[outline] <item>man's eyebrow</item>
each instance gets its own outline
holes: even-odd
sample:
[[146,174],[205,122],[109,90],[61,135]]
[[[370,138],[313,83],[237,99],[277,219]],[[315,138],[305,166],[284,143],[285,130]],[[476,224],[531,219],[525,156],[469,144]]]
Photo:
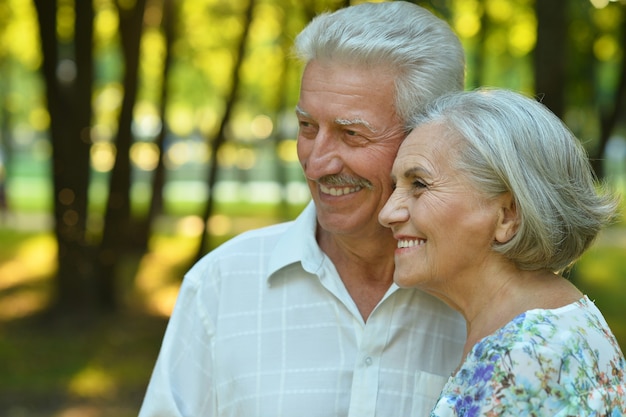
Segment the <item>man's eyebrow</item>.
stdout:
[[376,133],[376,129],[368,122],[365,120],[358,118],[354,119],[335,119],[335,123],[342,126],[362,126],[369,130],[370,132],[375,133]]
[[[360,118],[352,119],[338,119],[340,118],[334,120],[335,123],[341,126],[363,126],[372,133],[376,133],[376,129],[368,122],[365,120]],[[312,116],[307,112],[302,109],[296,105],[295,110],[296,114],[302,117],[312,119]]]
[[307,112],[303,110],[298,106],[296,104],[295,110],[296,114],[297,114],[303,117],[310,118],[311,118],[311,115]]

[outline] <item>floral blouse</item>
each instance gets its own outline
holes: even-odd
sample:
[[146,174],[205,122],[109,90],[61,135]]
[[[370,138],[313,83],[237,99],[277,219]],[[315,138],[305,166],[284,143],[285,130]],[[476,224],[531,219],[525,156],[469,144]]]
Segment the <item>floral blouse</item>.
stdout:
[[449,379],[431,413],[431,417],[461,416],[465,417],[490,416],[542,416],[603,416],[614,417],[626,415],[626,362],[615,338],[600,312],[586,296],[577,302],[553,310],[537,309],[528,311],[520,315],[493,334],[486,337],[475,345],[458,372]]

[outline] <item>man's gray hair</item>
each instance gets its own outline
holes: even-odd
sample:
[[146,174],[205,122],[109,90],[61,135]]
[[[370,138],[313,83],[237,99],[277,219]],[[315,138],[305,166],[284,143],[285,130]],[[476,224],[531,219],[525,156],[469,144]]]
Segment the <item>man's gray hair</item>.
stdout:
[[420,6],[402,1],[378,3],[364,3],[317,16],[295,39],[295,54],[305,63],[315,60],[368,67],[376,67],[395,75],[396,113],[405,123],[416,112],[422,109],[424,105],[439,95],[451,91],[464,90],[465,58],[461,43],[448,24]]

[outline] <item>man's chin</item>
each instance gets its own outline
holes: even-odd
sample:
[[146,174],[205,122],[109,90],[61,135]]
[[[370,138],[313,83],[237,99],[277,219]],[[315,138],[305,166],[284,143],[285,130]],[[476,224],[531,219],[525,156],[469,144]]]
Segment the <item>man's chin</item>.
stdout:
[[358,222],[353,211],[345,213],[318,213],[317,219],[319,228],[331,234],[340,235],[346,235],[357,234],[362,232],[370,225],[363,222]]

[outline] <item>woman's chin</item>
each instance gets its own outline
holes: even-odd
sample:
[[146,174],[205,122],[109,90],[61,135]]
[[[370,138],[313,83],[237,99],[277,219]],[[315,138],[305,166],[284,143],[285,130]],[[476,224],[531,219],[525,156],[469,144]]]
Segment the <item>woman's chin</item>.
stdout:
[[399,287],[404,288],[412,288],[419,287],[420,281],[417,277],[413,276],[409,276],[401,274],[396,271],[394,274],[394,281]]

